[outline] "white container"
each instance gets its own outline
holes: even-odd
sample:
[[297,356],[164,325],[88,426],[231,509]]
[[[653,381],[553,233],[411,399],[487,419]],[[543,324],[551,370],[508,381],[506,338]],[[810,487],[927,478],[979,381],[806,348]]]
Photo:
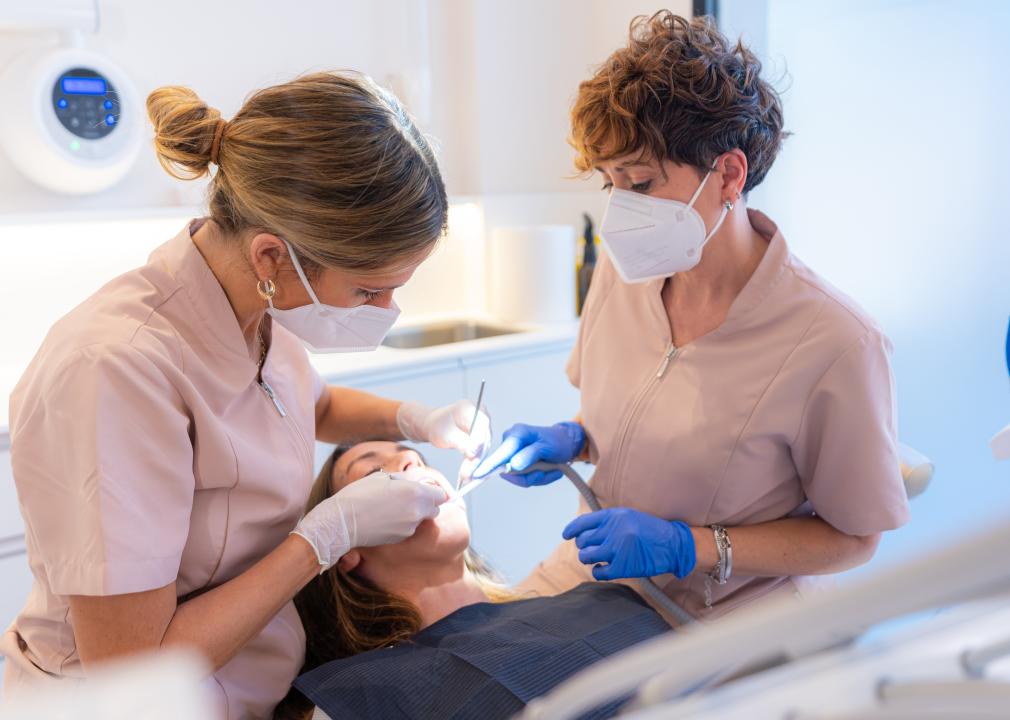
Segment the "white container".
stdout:
[[511,323],[547,324],[569,322],[576,319],[576,228],[566,225],[536,225],[521,227],[496,227],[492,229],[487,259],[488,303],[491,315],[501,321]]

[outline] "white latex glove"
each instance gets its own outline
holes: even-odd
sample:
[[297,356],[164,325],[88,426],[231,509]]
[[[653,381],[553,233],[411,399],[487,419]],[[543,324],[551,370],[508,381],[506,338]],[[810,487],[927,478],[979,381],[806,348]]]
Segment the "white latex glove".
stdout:
[[472,435],[467,434],[474,416],[475,406],[471,401],[463,399],[444,407],[433,409],[420,403],[408,402],[402,403],[397,412],[397,424],[404,437],[412,442],[427,442],[439,448],[455,448],[469,458],[480,456],[489,445],[491,441],[490,419],[484,411],[479,412]]
[[448,495],[444,488],[427,483],[405,478],[403,474],[378,471],[348,485],[315,507],[301,519],[292,533],[303,537],[315,550],[322,572],[328,569],[352,548],[396,543],[413,535],[420,523],[437,515],[441,504],[448,500]]

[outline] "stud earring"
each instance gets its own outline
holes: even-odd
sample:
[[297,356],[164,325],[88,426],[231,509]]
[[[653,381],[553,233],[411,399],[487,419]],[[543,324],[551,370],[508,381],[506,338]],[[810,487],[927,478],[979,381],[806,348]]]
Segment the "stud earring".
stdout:
[[276,293],[276,284],[270,279],[263,280],[258,280],[256,287],[257,291],[261,298],[268,301],[272,300]]

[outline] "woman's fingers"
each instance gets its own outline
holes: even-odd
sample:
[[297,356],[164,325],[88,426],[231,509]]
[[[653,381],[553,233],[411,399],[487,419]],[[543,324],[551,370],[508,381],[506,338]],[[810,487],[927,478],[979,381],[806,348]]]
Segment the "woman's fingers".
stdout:
[[605,509],[578,516],[565,527],[562,533],[564,539],[569,540],[589,530],[595,529],[603,525],[609,517],[610,513],[609,509]]
[[593,545],[584,548],[579,551],[579,561],[584,564],[608,563],[613,560],[614,552],[609,544],[605,543],[600,545]]
[[511,460],[518,451],[533,441],[534,434],[529,431],[529,427],[518,423],[504,433],[501,445],[493,451],[489,455],[474,471],[473,477],[476,479],[484,477]]
[[593,567],[592,572],[595,579],[602,581],[608,581],[623,578],[625,576],[615,570],[615,566],[609,564],[607,565],[597,565]]

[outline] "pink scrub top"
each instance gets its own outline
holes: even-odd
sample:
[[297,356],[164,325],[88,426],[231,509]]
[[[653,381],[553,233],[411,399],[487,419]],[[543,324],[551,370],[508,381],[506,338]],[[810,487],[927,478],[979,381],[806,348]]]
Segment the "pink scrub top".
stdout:
[[[661,298],[664,279],[636,285],[623,283],[605,255],[596,269],[567,375],[581,391],[581,416],[588,434],[590,459],[597,465],[591,484],[604,507],[626,506],[694,526],[718,524],[731,527],[815,514],[845,534],[866,536],[902,526],[910,516],[897,453],[894,382],[889,363],[891,344],[868,314],[793,256],[775,225],[764,214],[751,210],[750,223],[770,243],[757,269],[733,303],[723,324],[679,349],[672,346],[669,320]],[[669,574],[655,578],[668,595],[696,617],[710,619],[774,591],[795,593],[816,584],[804,578],[734,576],[723,586],[711,582],[712,607],[705,605],[705,574],[697,571],[681,581]],[[557,592],[592,579],[590,567],[579,563],[574,542],[564,542],[522,585],[539,592]]]
[[[113,280],[55,324],[12,395],[10,405],[11,457],[34,583],[26,605],[1,640],[0,652],[6,656],[3,691],[8,697],[28,685],[83,676],[68,606],[68,595],[104,596],[152,590],[174,582],[179,598],[213,588],[242,573],[282,542],[302,514],[313,476],[315,423],[314,407],[323,387],[299,340],[276,324],[262,374],[284,408],[284,416],[256,381],[258,353],[248,348],[226,295],[191,238],[199,220],[152,253],[147,265]],[[285,695],[303,662],[304,632],[291,602],[209,682],[224,718],[269,717],[276,703]]]

